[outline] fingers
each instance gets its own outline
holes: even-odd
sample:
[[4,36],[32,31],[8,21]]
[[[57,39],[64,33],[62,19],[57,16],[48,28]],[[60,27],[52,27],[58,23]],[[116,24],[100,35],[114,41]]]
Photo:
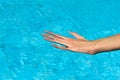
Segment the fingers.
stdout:
[[50,36],[47,34],[43,34],[41,35],[45,37],[43,38],[49,41],[55,42],[62,42],[62,40],[60,41],[60,39],[56,39],[54,36]]
[[51,36],[50,36],[47,34],[42,34],[43,37],[44,35],[44,39],[49,41],[58,43],[62,44],[67,45],[66,41],[64,41],[64,40],[57,37]]
[[68,50],[68,48],[64,46],[59,46],[55,44],[52,44],[53,47],[58,48],[64,50]]
[[87,40],[85,38],[77,34],[78,33],[67,31],[76,38],[82,40]]
[[54,39],[54,37],[50,36],[47,34],[42,34],[42,36],[43,36],[50,39]]
[[43,38],[46,40],[53,42],[55,42],[55,41],[49,38]]
[[61,39],[67,39],[63,36],[61,36],[57,34],[51,33],[53,32],[46,31],[44,31],[48,33],[46,34],[48,34]]

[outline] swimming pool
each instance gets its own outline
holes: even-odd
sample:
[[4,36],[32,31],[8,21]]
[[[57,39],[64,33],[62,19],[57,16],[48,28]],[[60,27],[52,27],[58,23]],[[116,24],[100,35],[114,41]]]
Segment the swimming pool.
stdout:
[[67,51],[60,50],[52,47],[50,42],[44,40],[40,34],[44,32],[44,30],[49,30],[61,35],[69,37],[74,37],[67,33],[68,30],[76,32],[83,36],[89,40],[94,40],[106,37],[120,33],[120,0],[1,0],[0,3],[0,80],[120,80],[120,51],[118,50],[116,51],[104,52],[94,55],[90,55],[86,54]]

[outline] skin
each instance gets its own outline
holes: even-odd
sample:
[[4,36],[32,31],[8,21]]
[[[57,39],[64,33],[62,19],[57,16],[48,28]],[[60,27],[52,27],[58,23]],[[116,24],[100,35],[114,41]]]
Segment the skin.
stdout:
[[53,47],[58,48],[64,50],[68,50],[76,52],[81,52],[90,54],[94,54],[98,52],[107,51],[113,50],[116,49],[120,49],[120,34],[113,36],[112,36],[105,38],[97,40],[90,41],[86,39],[80,35],[74,32],[70,32],[69,30],[69,33],[75,37],[75,39],[62,36],[49,31],[44,31],[47,32],[41,35],[43,36],[45,40],[52,42],[56,42],[57,43],[65,45],[63,46],[59,46],[56,44],[52,44]]

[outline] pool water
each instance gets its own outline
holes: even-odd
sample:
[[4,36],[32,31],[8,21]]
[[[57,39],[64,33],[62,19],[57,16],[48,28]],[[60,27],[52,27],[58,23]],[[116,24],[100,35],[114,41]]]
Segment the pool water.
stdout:
[[94,40],[114,35],[120,33],[120,0],[0,0],[0,80],[120,80],[120,50],[115,51],[103,52],[95,55],[91,55],[82,53],[73,52],[57,49],[51,46],[51,42],[45,41],[41,35],[45,31],[43,30],[48,30],[64,36],[74,38],[67,31],[69,30],[77,33],[83,36],[89,40]]

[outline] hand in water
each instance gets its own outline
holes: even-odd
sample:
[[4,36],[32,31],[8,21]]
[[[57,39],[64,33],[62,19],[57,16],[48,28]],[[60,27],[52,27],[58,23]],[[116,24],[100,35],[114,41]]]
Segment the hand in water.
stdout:
[[49,41],[54,42],[65,45],[66,46],[59,46],[55,44],[51,45],[53,46],[60,49],[64,50],[68,50],[77,52],[81,52],[85,53],[94,54],[95,53],[94,48],[94,43],[91,41],[86,40],[85,38],[81,36],[74,32],[68,32],[76,38],[77,39],[74,39],[66,37],[56,34],[52,33],[53,32],[46,31],[46,33],[41,35],[45,36],[44,37],[44,39]]

